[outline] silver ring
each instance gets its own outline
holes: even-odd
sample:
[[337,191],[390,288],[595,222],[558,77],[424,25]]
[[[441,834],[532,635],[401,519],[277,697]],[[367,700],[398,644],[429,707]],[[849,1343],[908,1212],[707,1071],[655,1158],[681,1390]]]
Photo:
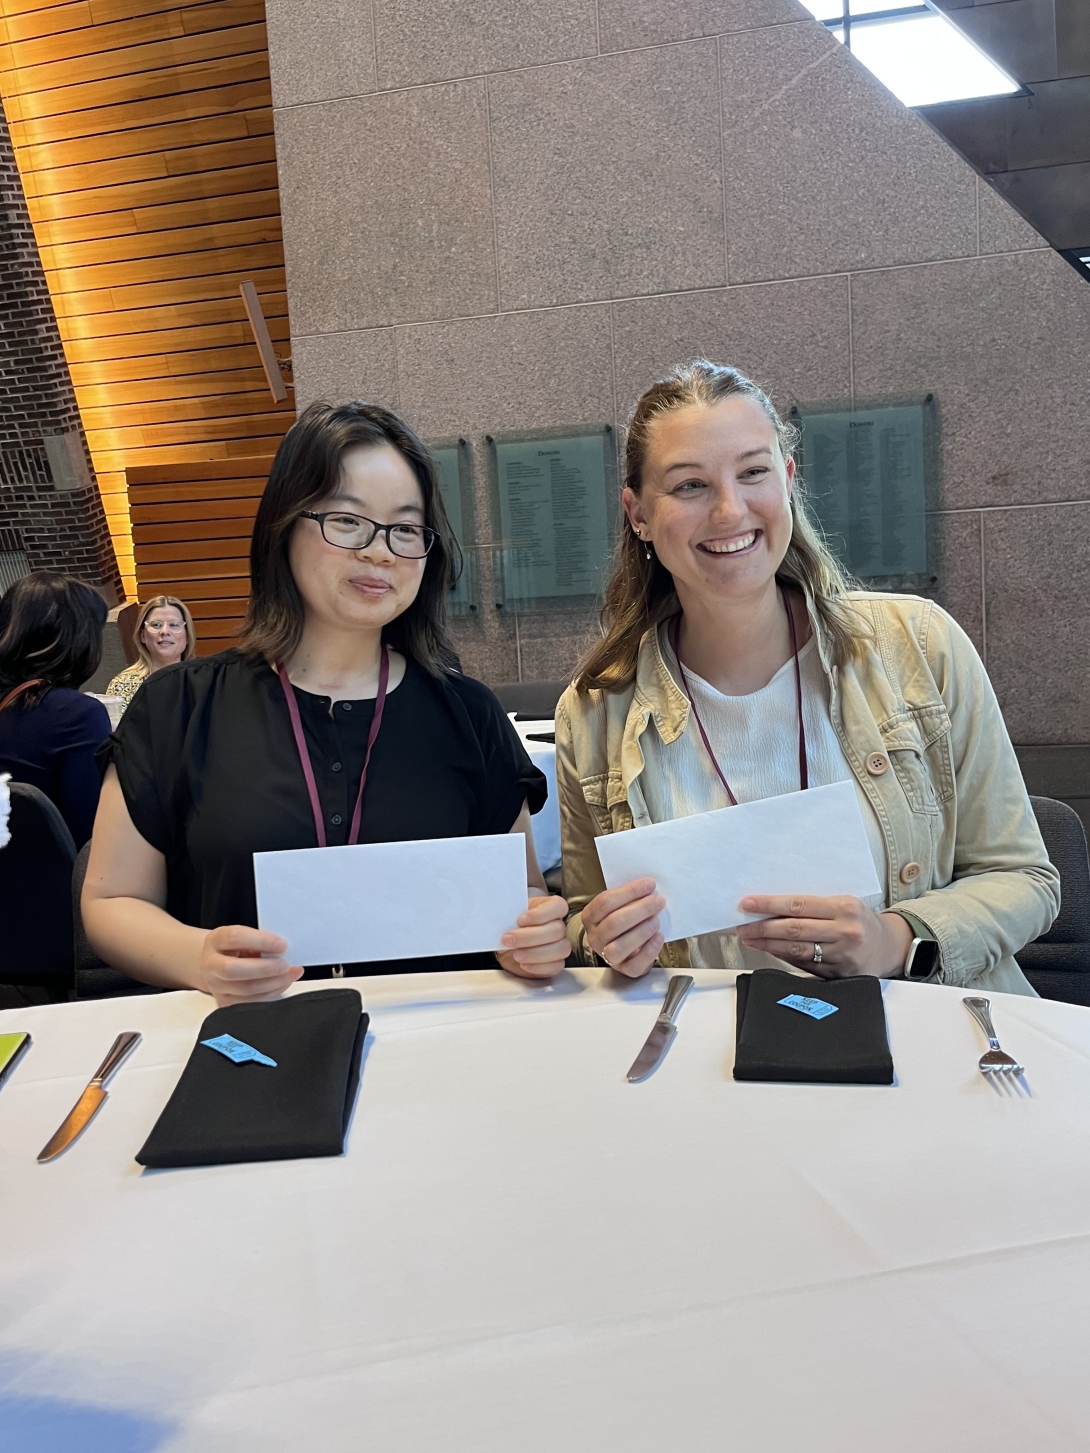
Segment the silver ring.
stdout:
[[818,943],[814,943],[813,962],[820,965],[823,961],[823,953],[821,945]]

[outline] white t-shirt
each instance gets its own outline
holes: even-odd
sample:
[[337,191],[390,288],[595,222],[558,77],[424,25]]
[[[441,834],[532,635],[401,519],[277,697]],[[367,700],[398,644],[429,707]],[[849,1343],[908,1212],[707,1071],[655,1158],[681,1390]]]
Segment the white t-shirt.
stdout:
[[[723,774],[740,804],[800,790],[798,714],[794,664],[790,659],[764,688],[743,697],[723,695],[687,667],[684,675]],[[813,638],[799,651],[809,782],[812,787],[854,781],[879,882],[888,882],[887,852],[879,821],[845,757],[831,721],[828,684]],[[640,784],[653,822],[665,821],[730,805],[690,711],[685,731],[673,744],[659,743],[655,752],[662,771],[643,774]],[[705,935],[689,942],[693,967],[726,968],[784,967],[781,961],[743,947],[733,932]],[[664,627],[659,629],[663,657],[679,687],[682,677]],[[884,892],[863,900],[879,912],[886,906]]]

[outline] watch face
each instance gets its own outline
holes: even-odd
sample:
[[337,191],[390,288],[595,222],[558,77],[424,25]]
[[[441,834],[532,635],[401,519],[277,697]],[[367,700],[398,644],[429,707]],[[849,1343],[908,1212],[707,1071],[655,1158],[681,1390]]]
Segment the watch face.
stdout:
[[915,945],[915,950],[905,970],[906,977],[913,979],[926,979],[933,973],[938,962],[939,952],[938,944],[934,941],[928,940],[918,940]]

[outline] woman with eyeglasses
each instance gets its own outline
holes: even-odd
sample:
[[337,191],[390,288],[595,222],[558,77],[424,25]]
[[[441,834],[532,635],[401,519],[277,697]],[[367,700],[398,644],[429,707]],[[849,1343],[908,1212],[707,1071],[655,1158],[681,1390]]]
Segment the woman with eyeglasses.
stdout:
[[[529,816],[545,802],[545,779],[532,765],[492,692],[460,673],[443,618],[457,554],[428,450],[406,424],[382,407],[357,402],[345,405],[312,404],[280,445],[256,518],[251,547],[252,596],[237,648],[156,672],[133,702],[111,742],[81,906],[88,940],[106,962],[151,985],[205,990],[221,1004],[274,998],[302,975],[283,939],[257,928],[252,854],[262,851],[513,832],[525,836],[530,906],[506,935],[500,965],[526,977],[558,974],[568,953],[564,900],[548,895],[535,857]],[[377,973],[495,966],[490,954],[343,966],[345,972]],[[306,976],[341,972],[339,965]]]
[[134,664],[113,677],[106,688],[106,694],[120,698],[128,707],[142,683],[153,673],[179,661],[192,659],[196,651],[195,631],[191,614],[183,600],[160,594],[141,606],[134,627],[134,637],[138,658]]

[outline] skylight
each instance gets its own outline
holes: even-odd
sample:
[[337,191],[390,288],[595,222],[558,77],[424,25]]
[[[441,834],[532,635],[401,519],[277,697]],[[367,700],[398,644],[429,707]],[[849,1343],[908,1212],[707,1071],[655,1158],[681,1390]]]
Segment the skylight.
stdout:
[[949,101],[1016,93],[1022,88],[943,15],[916,0],[802,0],[806,7],[820,20],[907,106],[920,106]]

